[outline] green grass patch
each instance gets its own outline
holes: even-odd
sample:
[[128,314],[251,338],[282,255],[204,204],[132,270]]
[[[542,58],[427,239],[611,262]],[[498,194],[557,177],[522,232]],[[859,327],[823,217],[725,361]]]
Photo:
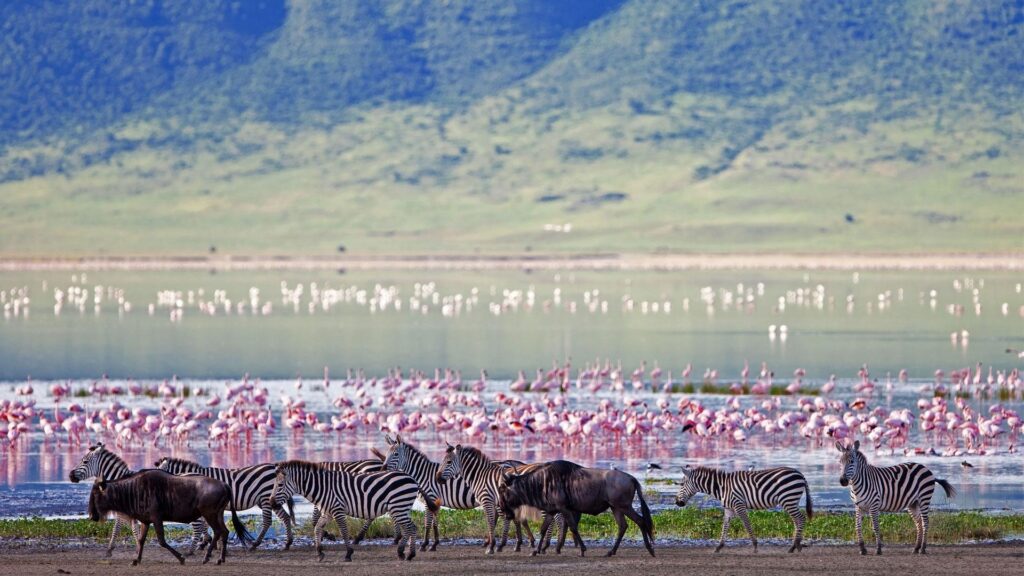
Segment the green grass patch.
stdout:
[[[931,514],[929,543],[953,544],[979,540],[995,540],[1024,534],[1024,514],[993,515],[975,511],[939,512]],[[58,520],[38,518],[0,520],[0,538],[93,538],[99,541],[109,538],[112,522],[95,523],[88,520]],[[715,540],[719,537],[723,515],[721,509],[682,508],[663,511],[655,514],[656,536],[683,539]],[[805,538],[854,542],[854,523],[852,514],[843,512],[818,512],[805,528]],[[444,510],[440,517],[439,529],[444,538],[483,538],[487,533],[482,512],[477,510]],[[793,525],[788,515],[780,511],[757,511],[750,514],[755,533],[759,539],[792,537]],[[880,525],[886,543],[914,543],[914,527],[908,514],[882,514]],[[613,538],[618,530],[610,513],[597,516],[584,516],[580,521],[581,533],[587,539]],[[368,538],[390,538],[393,534],[393,526],[389,518],[380,518],[374,522],[368,534]],[[734,521],[730,529],[730,538],[743,539],[746,535],[740,522]],[[313,527],[308,520],[298,526],[296,534],[312,537]],[[362,526],[363,520],[349,519],[350,536],[354,536]],[[174,539],[188,536],[187,527],[175,527],[170,534]],[[414,511],[412,515],[417,527],[422,531],[423,514]],[[869,521],[865,522],[865,541],[874,540]],[[639,538],[637,528],[630,522],[627,536]],[[251,530],[256,528],[257,518],[249,518],[247,523]],[[540,527],[533,521],[532,527],[535,531]],[[337,533],[333,523],[330,530]]]

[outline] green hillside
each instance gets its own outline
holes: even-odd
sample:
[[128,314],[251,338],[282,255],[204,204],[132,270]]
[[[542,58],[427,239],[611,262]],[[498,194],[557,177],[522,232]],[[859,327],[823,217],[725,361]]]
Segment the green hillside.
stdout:
[[8,46],[0,66],[0,255],[198,254],[202,253],[327,254],[343,246],[355,253],[684,252],[909,252],[1024,252],[1024,2],[670,2],[650,0],[549,2],[449,1],[191,3],[133,3],[48,3],[34,11],[21,1],[0,7],[0,29]]

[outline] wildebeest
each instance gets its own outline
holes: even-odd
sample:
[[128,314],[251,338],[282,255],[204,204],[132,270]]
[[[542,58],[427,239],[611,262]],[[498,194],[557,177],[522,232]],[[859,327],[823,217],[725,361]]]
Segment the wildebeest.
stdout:
[[[99,476],[93,486],[89,501],[89,516],[94,521],[100,521],[110,512],[115,512],[139,521],[142,526],[137,541],[137,558],[132,562],[133,566],[139,564],[150,524],[154,524],[159,544],[170,551],[180,563],[184,564],[184,558],[165,541],[163,522],[190,523],[202,517],[213,530],[215,543],[220,538],[221,556],[216,564],[224,563],[226,553],[228,533],[223,517],[225,510],[230,507],[233,525],[240,541],[245,545],[253,540],[238,517],[232,502],[230,489],[222,481],[199,475],[176,476],[160,470],[144,470],[130,476],[108,482]],[[204,563],[208,562],[214,547],[210,546],[205,554]]]
[[[556,460],[533,468],[527,471],[505,473],[499,489],[499,508],[506,514],[513,514],[520,506],[531,506],[547,513],[541,533],[546,534],[556,513],[563,514],[582,557],[587,549],[578,531],[579,514],[597,515],[610,508],[618,527],[618,536],[608,556],[615,555],[627,527],[626,516],[639,526],[647,551],[654,557],[653,540],[654,526],[650,510],[643,496],[641,485],[637,479],[621,471],[586,468],[568,461]],[[633,510],[634,497],[639,498],[642,515]],[[532,553],[540,553],[541,544]]]

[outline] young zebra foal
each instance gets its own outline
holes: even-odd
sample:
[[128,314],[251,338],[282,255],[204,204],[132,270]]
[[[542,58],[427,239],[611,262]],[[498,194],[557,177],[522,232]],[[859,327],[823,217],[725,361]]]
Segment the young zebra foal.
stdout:
[[739,517],[749,535],[755,552],[757,551],[757,540],[747,514],[748,509],[769,509],[780,505],[789,514],[795,525],[793,542],[788,552],[800,551],[805,518],[799,507],[800,497],[806,493],[806,512],[808,521],[813,515],[812,502],[808,485],[804,477],[798,470],[782,467],[762,470],[727,472],[711,468],[686,466],[676,497],[676,505],[682,507],[697,493],[703,493],[720,501],[725,509],[720,541],[715,550],[717,554],[724,546],[730,523],[734,516]]
[[839,442],[834,445],[841,454],[839,461],[843,469],[840,479],[841,486],[849,486],[852,500],[855,506],[855,528],[861,555],[867,554],[862,532],[863,513],[870,515],[876,539],[876,554],[882,555],[882,541],[879,526],[879,513],[906,510],[914,520],[917,534],[914,553],[926,554],[926,543],[928,528],[928,514],[936,483],[942,486],[948,499],[956,496],[956,489],[945,480],[939,479],[924,465],[910,462],[887,467],[874,467],[868,463],[863,453],[859,451],[860,442],[856,440],[852,446],[845,446]]
[[[384,514],[389,514],[402,537],[398,547],[399,559],[412,560],[416,554],[416,528],[409,515],[420,488],[412,477],[398,472],[381,472],[355,475],[344,472],[332,471],[311,462],[293,460],[277,464],[271,499],[276,509],[291,494],[298,494],[304,497],[320,510],[323,515],[316,524],[314,532],[317,556],[321,562],[324,558],[322,540],[324,527],[330,519],[334,519],[337,523],[346,548],[345,562],[350,561],[354,550],[350,544],[346,517],[351,516],[369,521]],[[409,546],[409,555],[405,556],[406,542]]]

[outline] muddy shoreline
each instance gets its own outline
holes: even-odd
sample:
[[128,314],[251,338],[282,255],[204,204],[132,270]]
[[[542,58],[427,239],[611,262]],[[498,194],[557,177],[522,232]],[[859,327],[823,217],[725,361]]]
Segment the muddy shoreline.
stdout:
[[62,545],[60,541],[26,543],[0,542],[0,557],[10,566],[16,566],[15,573],[28,576],[61,574],[106,576],[121,573],[177,575],[198,571],[225,576],[249,576],[258,573],[344,574],[382,576],[448,573],[453,574],[627,574],[631,572],[657,576],[693,573],[745,575],[764,574],[829,574],[835,576],[862,574],[1019,574],[1024,560],[1024,542],[931,546],[927,556],[913,555],[911,546],[886,546],[883,556],[860,556],[853,545],[811,545],[798,554],[787,554],[784,546],[762,545],[756,554],[749,546],[734,544],[715,555],[711,547],[656,545],[657,557],[652,558],[636,543],[625,543],[615,558],[604,557],[607,547],[589,546],[586,557],[581,559],[573,548],[560,555],[529,556],[528,552],[505,552],[486,557],[479,546],[443,544],[436,552],[419,553],[412,562],[398,561],[393,545],[358,546],[351,563],[345,563],[337,545],[325,546],[326,560],[319,564],[312,549],[304,546],[289,551],[263,550],[249,553],[232,545],[225,566],[201,565],[198,558],[189,558],[184,568],[154,543],[147,544],[141,568],[130,567],[133,551],[127,544],[119,545],[112,558],[105,557],[103,544]]

